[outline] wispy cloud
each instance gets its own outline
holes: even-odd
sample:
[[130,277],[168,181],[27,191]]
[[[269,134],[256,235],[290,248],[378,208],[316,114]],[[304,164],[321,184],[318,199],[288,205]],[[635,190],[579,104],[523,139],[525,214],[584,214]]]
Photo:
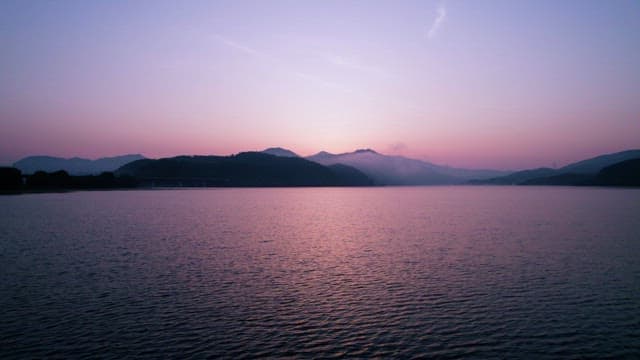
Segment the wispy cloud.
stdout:
[[353,91],[340,84],[325,80],[319,77],[303,72],[298,71],[294,69],[279,58],[273,56],[265,52],[256,49],[239,42],[218,34],[214,34],[215,38],[223,44],[228,47],[264,61],[270,64],[275,68],[282,70],[296,77],[316,85],[341,91],[346,93],[350,93]]
[[265,57],[265,54],[257,50],[246,45],[230,39],[219,34],[215,34],[214,37],[223,44],[231,48],[252,56],[261,57]]
[[350,93],[354,92],[351,89],[347,88],[340,84],[329,81],[323,79],[307,73],[299,72],[294,72],[295,75],[300,78],[318,85],[325,87],[334,89],[339,90],[346,93]]
[[341,67],[362,72],[372,74],[388,77],[390,75],[386,71],[378,67],[372,66],[359,62],[356,58],[352,57],[347,57],[335,54],[327,53],[322,53],[321,55],[326,61],[335,66]]
[[433,39],[437,34],[440,28],[445,20],[447,16],[447,11],[445,5],[441,5],[437,8],[436,17],[432,24],[427,33],[427,38],[429,39]]

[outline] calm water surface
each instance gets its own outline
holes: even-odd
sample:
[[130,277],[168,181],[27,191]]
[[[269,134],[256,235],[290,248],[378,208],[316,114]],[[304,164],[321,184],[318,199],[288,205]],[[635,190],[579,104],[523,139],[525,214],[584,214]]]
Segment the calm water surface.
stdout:
[[640,358],[640,190],[620,189],[542,187],[409,187],[399,188],[218,189],[192,190],[87,192],[0,196],[0,358],[85,357],[171,357],[188,358],[318,357],[557,358]]

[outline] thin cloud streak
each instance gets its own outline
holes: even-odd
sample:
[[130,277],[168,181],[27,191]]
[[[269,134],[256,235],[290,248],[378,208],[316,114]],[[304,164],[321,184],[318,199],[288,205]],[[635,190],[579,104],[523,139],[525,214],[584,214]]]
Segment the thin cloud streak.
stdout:
[[433,39],[435,37],[446,18],[447,14],[447,13],[446,9],[444,5],[440,5],[437,9],[437,14],[436,18],[432,24],[427,34],[427,38],[429,39]]
[[213,35],[222,43],[227,46],[253,56],[263,56],[264,54],[254,49],[225,37],[218,34]]
[[315,76],[306,73],[300,72],[294,72],[293,74],[300,78],[315,84],[334,89],[339,90],[346,93],[353,93],[352,90],[345,87],[340,84],[324,80]]
[[363,64],[356,60],[355,58],[342,56],[337,54],[323,53],[321,57],[331,64],[335,66],[341,67],[366,73],[387,77],[391,76],[384,70],[380,68]]
[[273,66],[284,70],[290,74],[309,82],[317,85],[342,91],[346,93],[350,93],[353,91],[340,84],[328,81],[325,80],[313,75],[293,70],[282,61],[268,54],[218,34],[214,34],[215,38],[228,47],[259,59],[265,60]]
[[228,47],[236,51],[238,51],[255,58],[267,61],[274,65],[278,65],[282,64],[282,61],[262,51],[256,49],[245,44],[226,37],[219,34],[215,34],[214,36],[219,42]]

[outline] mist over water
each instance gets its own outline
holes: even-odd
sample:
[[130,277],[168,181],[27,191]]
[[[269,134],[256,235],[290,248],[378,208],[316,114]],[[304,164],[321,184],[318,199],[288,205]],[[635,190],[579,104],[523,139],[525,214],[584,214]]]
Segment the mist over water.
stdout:
[[615,358],[640,356],[640,198],[640,190],[554,187],[439,187],[231,189],[87,192],[1,196],[0,200],[0,358],[56,357],[226,357],[233,358],[314,356],[480,358]]

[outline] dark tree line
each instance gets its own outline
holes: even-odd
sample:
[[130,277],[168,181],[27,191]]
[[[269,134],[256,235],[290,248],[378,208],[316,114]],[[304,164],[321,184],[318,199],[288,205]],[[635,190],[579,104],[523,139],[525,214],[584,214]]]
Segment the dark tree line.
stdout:
[[104,172],[99,175],[73,176],[62,170],[49,173],[42,171],[38,171],[31,175],[23,175],[19,169],[8,167],[2,167],[0,170],[0,190],[7,192],[14,192],[36,190],[34,191],[43,190],[87,189],[103,189],[130,188],[137,187],[138,183],[136,179],[130,176],[116,176],[111,172]]
[[15,168],[9,167],[0,167],[0,189],[5,190],[17,190],[21,188],[23,184],[21,171]]

